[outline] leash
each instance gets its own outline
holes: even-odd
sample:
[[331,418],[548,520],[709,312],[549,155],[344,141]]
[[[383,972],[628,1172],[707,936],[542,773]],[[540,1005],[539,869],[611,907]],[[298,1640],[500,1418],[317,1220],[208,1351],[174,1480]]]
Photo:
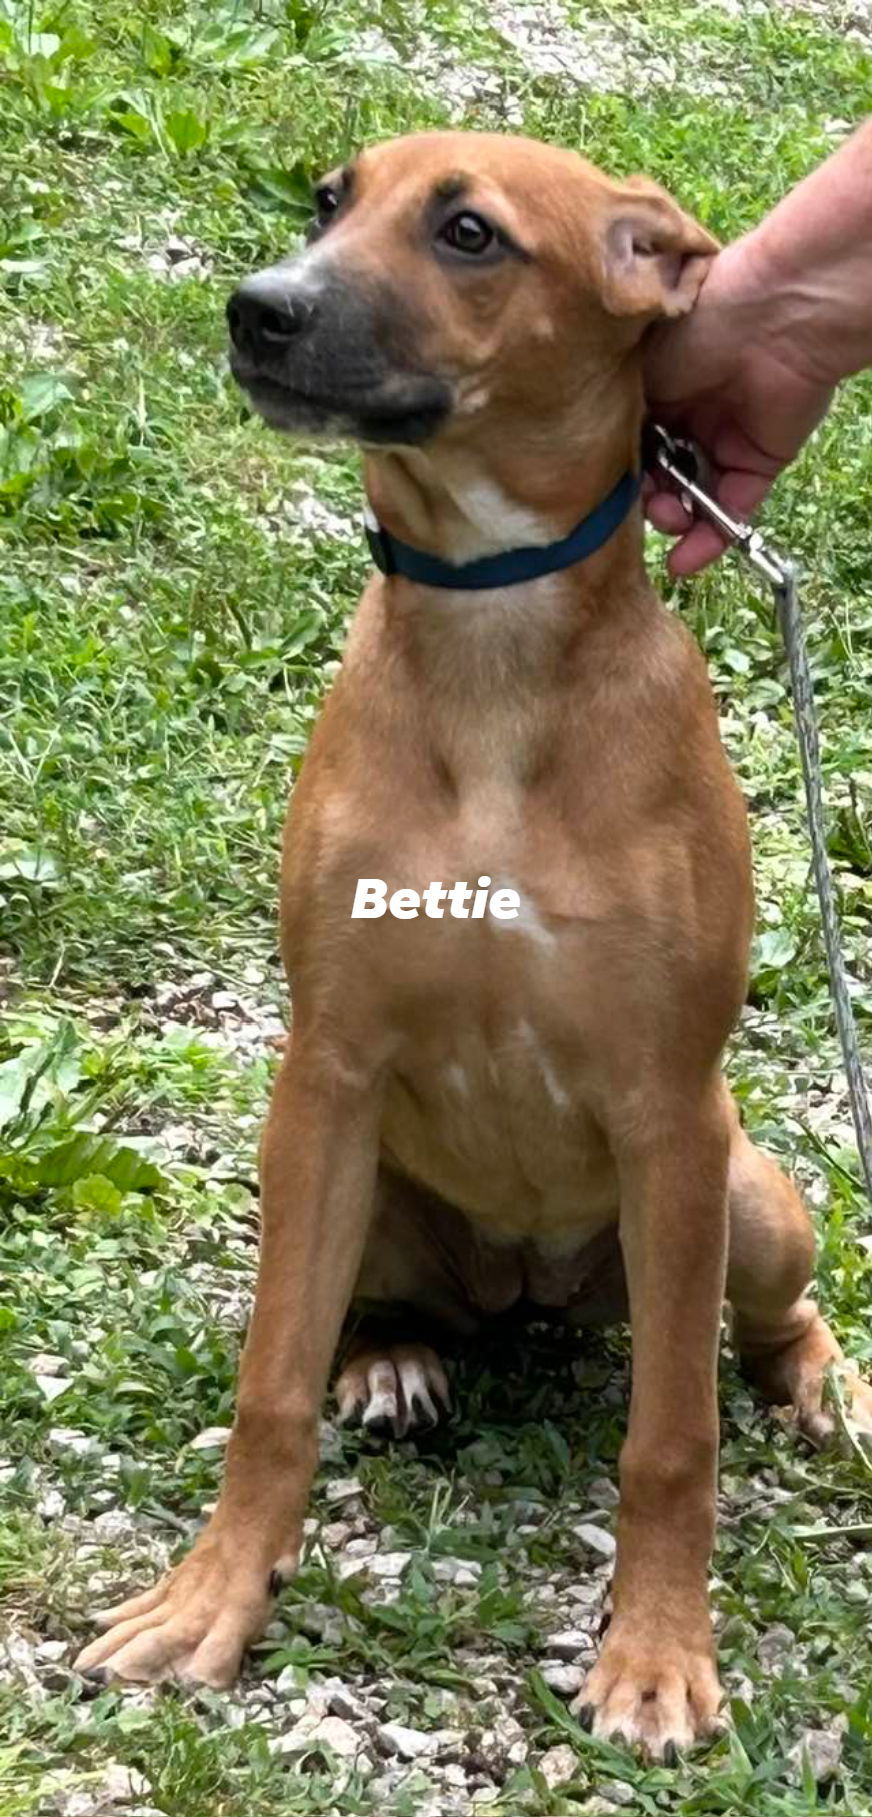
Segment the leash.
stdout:
[[672,436],[660,425],[650,424],[646,431],[645,464],[666,476],[687,507],[705,516],[770,585],[788,661],[795,726],[800,753],[812,850],[812,859],[837,1027],[843,1056],[858,1150],[869,1197],[872,1201],[872,1120],[841,944],[839,919],[827,849],[822,789],[819,734],[795,566],[768,547],[761,531],[727,513],[701,483],[705,465],[693,443]]

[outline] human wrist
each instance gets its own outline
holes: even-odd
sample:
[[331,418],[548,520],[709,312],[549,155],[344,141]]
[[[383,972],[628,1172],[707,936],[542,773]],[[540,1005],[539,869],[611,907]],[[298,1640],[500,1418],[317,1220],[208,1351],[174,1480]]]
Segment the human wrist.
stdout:
[[813,382],[831,387],[872,362],[872,129],[864,128],[842,151],[802,183],[741,242],[753,290],[765,303],[765,337],[789,366]]
[[768,353],[800,378],[831,389],[857,367],[845,363],[846,347],[838,314],[838,298],[833,297],[829,275],[797,260],[780,234],[771,230],[771,221],[764,221],[741,241],[742,279],[739,289],[740,311],[737,317],[747,348]]

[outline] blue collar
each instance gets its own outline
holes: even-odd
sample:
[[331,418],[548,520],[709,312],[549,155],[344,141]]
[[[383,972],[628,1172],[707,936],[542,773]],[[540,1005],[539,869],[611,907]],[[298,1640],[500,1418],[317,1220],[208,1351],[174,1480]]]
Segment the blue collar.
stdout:
[[628,468],[611,492],[564,537],[546,546],[524,546],[456,565],[411,546],[373,523],[366,523],[366,536],[375,565],[386,575],[397,574],[417,583],[438,588],[470,590],[510,586],[564,569],[597,552],[621,525],[639,494],[640,478]]

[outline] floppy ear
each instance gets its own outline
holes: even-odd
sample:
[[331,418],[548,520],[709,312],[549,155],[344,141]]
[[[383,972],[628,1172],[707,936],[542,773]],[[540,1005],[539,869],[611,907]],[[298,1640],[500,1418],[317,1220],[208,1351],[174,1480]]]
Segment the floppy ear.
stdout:
[[622,185],[610,186],[600,225],[601,294],[608,313],[626,316],[677,316],[687,312],[694,304],[711,261],[719,249],[719,242],[680,208],[659,185],[643,177],[633,177]]

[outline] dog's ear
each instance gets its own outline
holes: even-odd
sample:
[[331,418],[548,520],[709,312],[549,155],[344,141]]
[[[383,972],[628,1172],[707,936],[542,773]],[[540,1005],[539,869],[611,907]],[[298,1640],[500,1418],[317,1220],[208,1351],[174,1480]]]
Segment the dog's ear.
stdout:
[[684,212],[659,185],[643,177],[634,177],[619,185],[610,185],[600,225],[601,295],[606,310],[614,315],[659,317],[684,315],[694,304],[712,259],[720,248],[716,238]]

